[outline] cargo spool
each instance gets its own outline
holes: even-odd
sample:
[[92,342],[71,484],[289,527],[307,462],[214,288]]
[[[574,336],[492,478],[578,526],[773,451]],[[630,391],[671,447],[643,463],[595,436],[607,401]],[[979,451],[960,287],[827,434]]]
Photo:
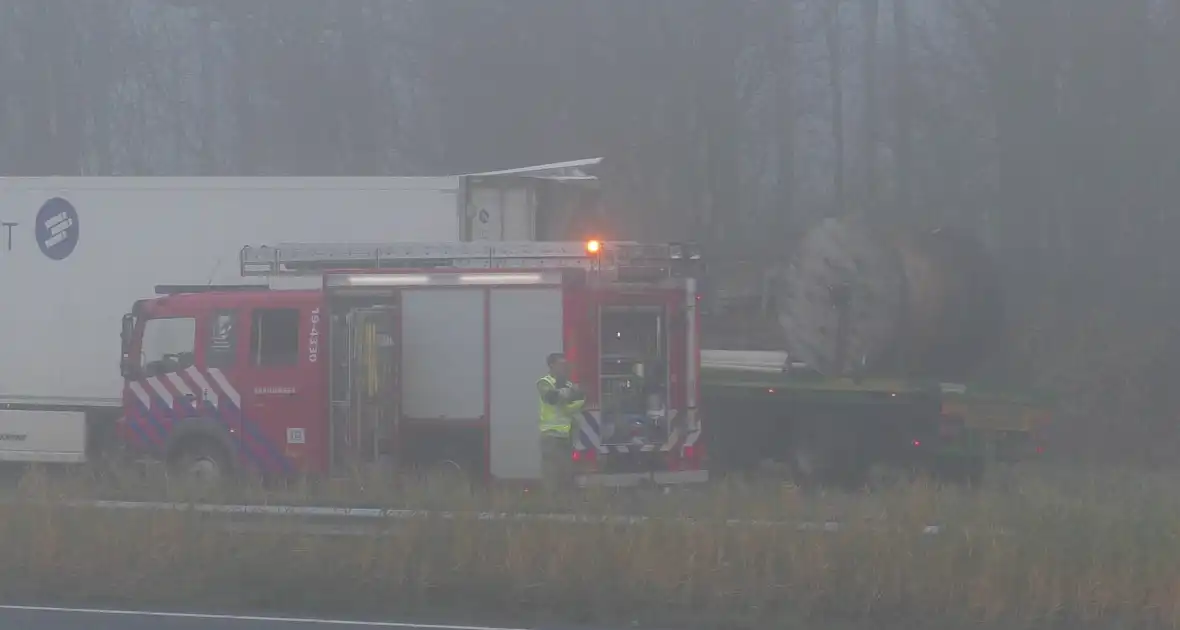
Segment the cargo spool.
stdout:
[[935,378],[944,381],[965,381],[985,357],[1002,332],[1002,296],[996,269],[981,243],[967,232],[949,229],[913,231],[877,227],[858,218],[828,218],[805,234],[786,267],[777,273],[773,291],[778,318],[791,359],[829,376],[880,375]]

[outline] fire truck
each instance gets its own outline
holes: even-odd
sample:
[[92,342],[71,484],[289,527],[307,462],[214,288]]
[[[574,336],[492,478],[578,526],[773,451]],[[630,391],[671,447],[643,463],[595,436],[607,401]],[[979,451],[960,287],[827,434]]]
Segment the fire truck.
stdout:
[[[477,479],[531,482],[541,477],[536,380],[545,373],[548,353],[563,351],[587,402],[572,431],[570,462],[577,485],[625,486],[706,482],[699,397],[698,295],[693,268],[701,257],[692,245],[591,242],[459,242],[372,244],[290,243],[244,247],[239,254],[242,276],[268,279],[267,285],[157,286],[155,297],[137,301],[122,323],[123,416],[117,428],[123,445],[190,475],[219,478],[246,471],[268,475],[346,475],[369,468],[401,470],[455,465]],[[270,288],[281,277],[301,277],[317,284],[306,288]]]

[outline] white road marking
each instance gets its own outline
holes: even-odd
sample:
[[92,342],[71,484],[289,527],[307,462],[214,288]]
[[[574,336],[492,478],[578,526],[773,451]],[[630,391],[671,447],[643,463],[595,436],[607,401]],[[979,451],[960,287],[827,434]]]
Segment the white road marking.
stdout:
[[409,630],[529,630],[531,629],[487,626],[433,624],[420,624],[404,622],[363,621],[261,616],[191,613],[124,610],[34,606],[0,605],[0,611],[21,611],[67,614],[186,619],[222,621],[304,624],[309,625],[333,625],[357,627],[388,628],[401,628]]

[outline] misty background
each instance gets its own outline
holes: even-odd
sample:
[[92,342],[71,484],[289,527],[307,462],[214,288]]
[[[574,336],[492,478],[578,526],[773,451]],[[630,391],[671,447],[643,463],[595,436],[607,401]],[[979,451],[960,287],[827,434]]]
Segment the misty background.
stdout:
[[784,260],[801,231],[826,215],[857,212],[897,225],[965,227],[984,240],[1003,266],[1011,329],[989,372],[997,380],[1052,389],[1063,398],[1053,437],[1055,450],[1076,458],[1169,464],[1180,446],[1180,276],[1180,0],[0,0],[0,175],[410,175],[463,173],[602,156],[611,235],[628,240],[698,238],[715,257],[760,266]]

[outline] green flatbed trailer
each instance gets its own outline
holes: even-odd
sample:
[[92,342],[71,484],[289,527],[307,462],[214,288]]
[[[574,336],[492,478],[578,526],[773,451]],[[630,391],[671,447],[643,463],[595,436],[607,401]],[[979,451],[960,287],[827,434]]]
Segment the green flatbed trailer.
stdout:
[[965,385],[944,383],[940,387],[942,394],[942,413],[946,416],[960,419],[975,450],[981,451],[988,462],[1017,462],[1036,458],[1043,454],[1047,445],[1045,431],[1052,419],[1056,400],[1046,393],[1024,390],[1019,392],[976,384]]
[[877,465],[915,470],[955,482],[978,483],[991,461],[1020,459],[1039,452],[1038,432],[1048,420],[1050,406],[1045,400],[1000,393],[995,390],[891,378],[830,378],[809,371],[791,372],[702,367],[701,400],[707,422],[705,430],[711,469],[721,474],[756,471],[770,463],[784,465],[797,480],[862,484],[870,470]]

